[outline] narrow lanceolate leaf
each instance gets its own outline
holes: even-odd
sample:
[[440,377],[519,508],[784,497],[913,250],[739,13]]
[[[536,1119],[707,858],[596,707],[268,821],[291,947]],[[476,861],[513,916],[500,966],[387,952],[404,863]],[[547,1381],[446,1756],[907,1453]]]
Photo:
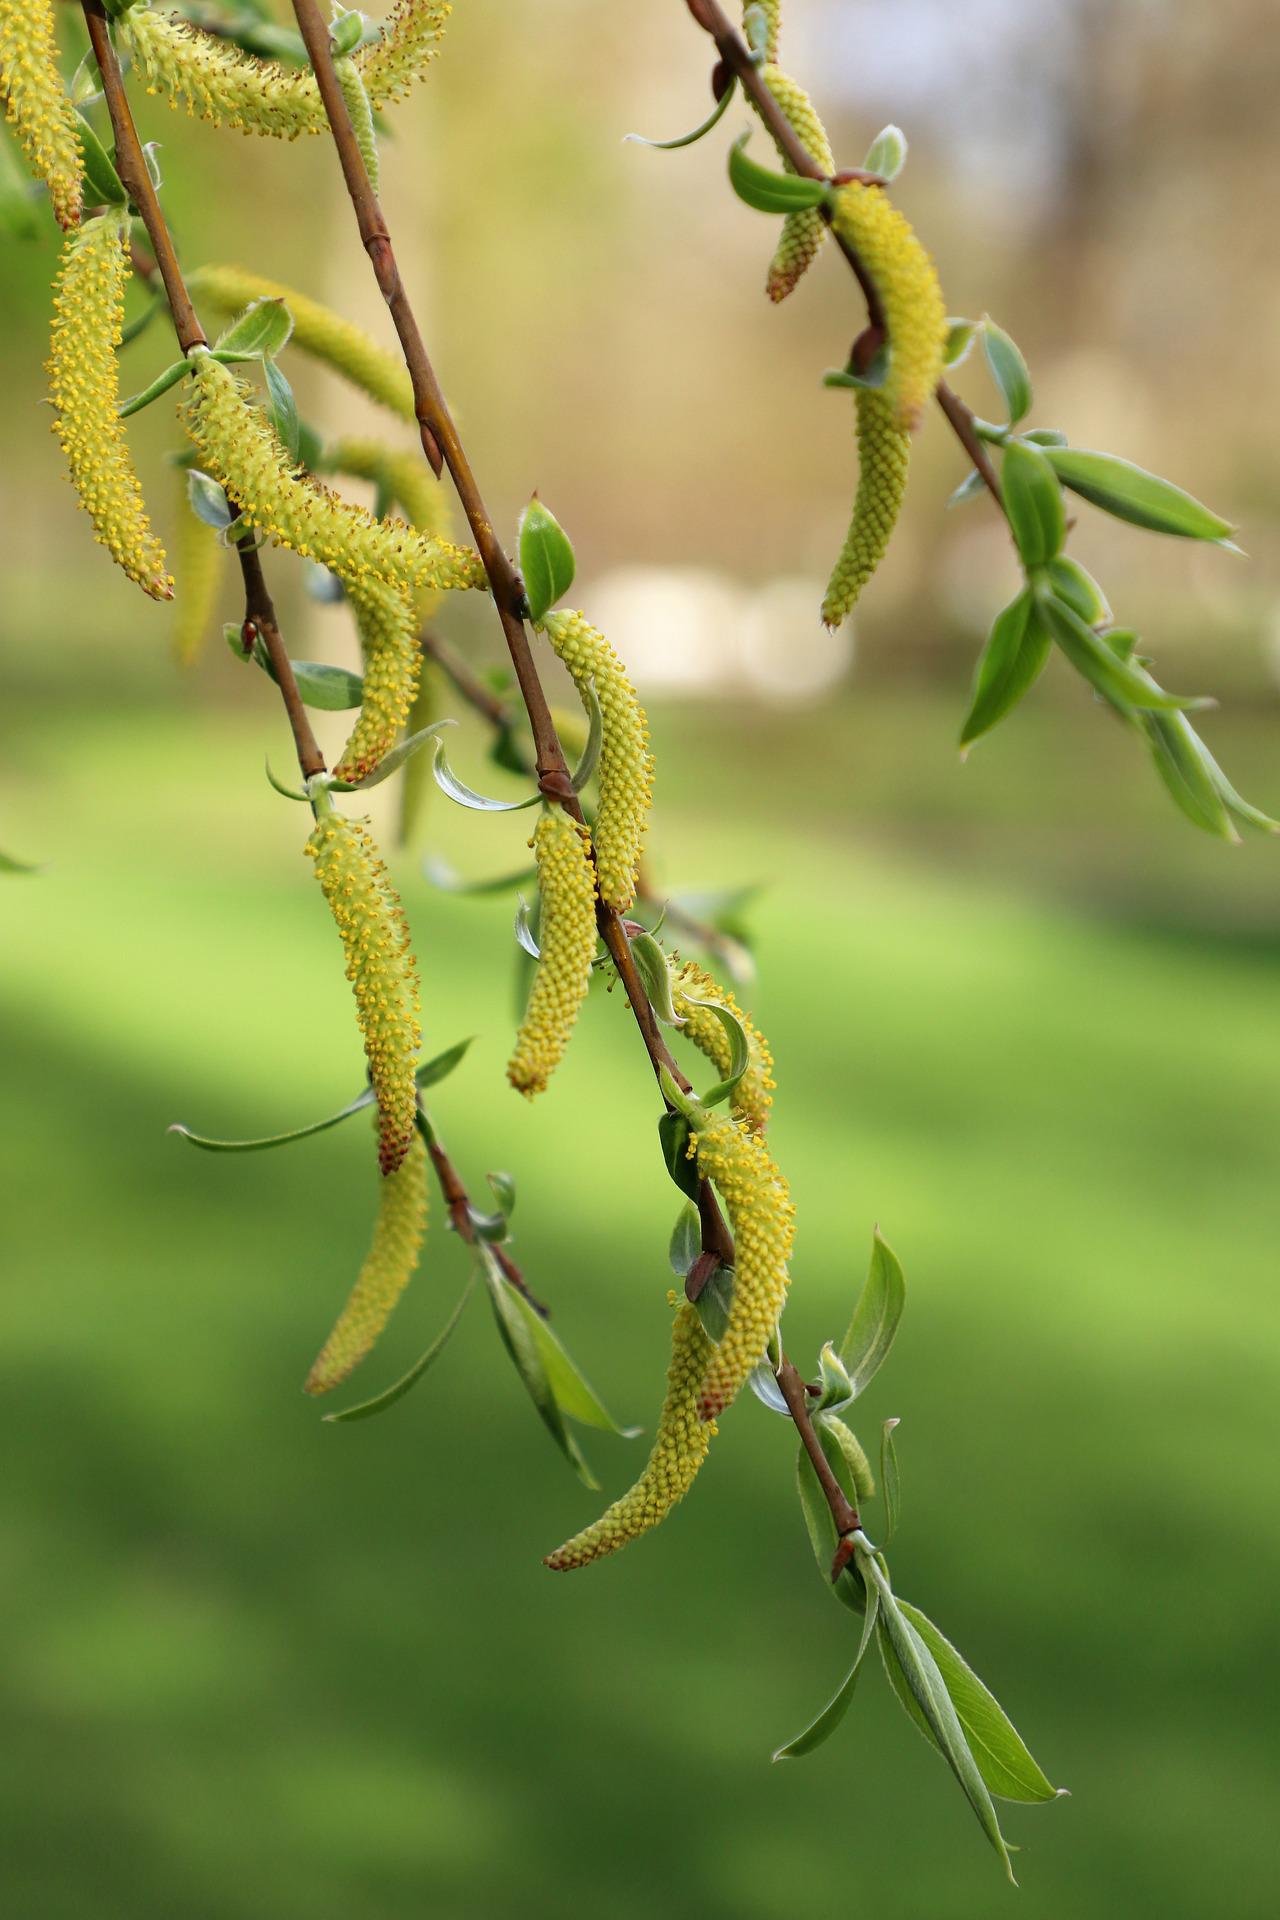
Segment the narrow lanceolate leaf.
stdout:
[[641,144],[656,150],[674,151],[694,144],[715,128],[727,109],[735,92],[735,82],[731,80],[708,116],[696,127],[686,134],[665,140],[658,140],[632,132],[624,136],[624,140]]
[[900,1508],[900,1478],[894,1434],[899,1421],[896,1417],[883,1422],[880,1452],[881,1487],[885,1510],[885,1526],[884,1543],[887,1548],[897,1530]]
[[990,730],[1024,697],[1041,673],[1052,649],[1052,638],[1042,618],[1032,590],[1026,587],[996,618],[977,664],[972,702],[960,736],[962,750]]
[[653,936],[644,931],[628,937],[631,952],[652,1010],[661,1024],[677,1027],[683,1024],[673,1002],[671,978],[665,953]]
[[472,1044],[472,1037],[468,1037],[424,1062],[415,1072],[415,1082],[420,1092],[439,1083],[449,1076],[461,1062]]
[[378,1208],[372,1242],[359,1274],[337,1320],[313,1364],[305,1382],[305,1392],[321,1394],[340,1384],[372,1349],[418,1264],[427,1223],[426,1148],[422,1138],[416,1134],[402,1163],[378,1183]]
[[763,166],[748,157],[745,150],[749,135],[744,133],[730,148],[729,175],[734,192],[748,205],[765,213],[784,215],[821,205],[827,196],[828,189],[823,182],[795,175],[781,174]]
[[1066,531],[1065,510],[1061,487],[1043,451],[1011,439],[1003,451],[1001,473],[1005,509],[1023,566],[1029,571],[1045,565],[1059,553]]
[[1190,724],[1182,714],[1146,713],[1139,717],[1156,771],[1180,810],[1201,830],[1230,843],[1239,839],[1229,813]]
[[[458,804],[473,810],[496,812],[518,811],[535,805],[542,796],[538,792],[518,801],[499,800],[483,795],[462,781],[454,772],[447,759],[443,738],[438,737],[434,751],[433,774],[442,791]],[[437,729],[453,721],[436,723]]]
[[1148,674],[1118,654],[1066,603],[1051,592],[1037,595],[1037,605],[1056,643],[1070,662],[1095,689],[1122,712],[1151,709],[1159,710],[1192,709],[1206,705],[1204,698],[1173,695],[1160,688]]
[[905,1282],[901,1265],[876,1228],[874,1235],[869,1271],[848,1329],[839,1347],[839,1355],[851,1379],[854,1396],[861,1394],[887,1358],[897,1332],[905,1302]]
[[[92,203],[122,206],[127,204],[128,197],[113,162],[89,122],[81,114],[77,130],[82,152],[85,179],[91,191]],[[0,6],[0,15],[5,11]]]
[[532,621],[541,623],[548,611],[566,594],[573,582],[576,565],[572,543],[556,518],[535,495],[521,514],[518,529],[519,564]]
[[374,1103],[373,1087],[368,1087],[354,1100],[336,1113],[314,1123],[272,1136],[235,1140],[229,1140],[199,1135],[181,1123],[173,1123],[167,1131],[183,1138],[193,1146],[212,1152],[254,1152],[281,1146],[326,1131]]
[[500,1337],[538,1414],[556,1444],[586,1487],[597,1492],[599,1485],[567,1424],[551,1381],[538,1338],[544,1323],[505,1275],[492,1248],[482,1240],[476,1245]]
[[1030,411],[1033,395],[1027,364],[1017,345],[1007,333],[988,318],[983,322],[982,333],[984,350],[992,376],[1008,411],[1009,423],[1014,426]]
[[189,362],[182,358],[165,369],[143,390],[121,403],[118,410],[121,420],[133,417],[174,387],[191,372]]
[[1050,446],[1044,452],[1064,485],[1112,515],[1139,526],[1177,536],[1212,541],[1228,541],[1235,530],[1232,525],[1177,486],[1117,456],[1084,449]]
[[430,1369],[441,1355],[456,1329],[474,1287],[475,1277],[474,1272],[468,1279],[466,1286],[445,1326],[411,1368],[387,1389],[370,1399],[322,1416],[326,1422],[339,1423],[368,1419],[384,1411],[404,1397]]
[[58,224],[68,232],[78,224],[82,210],[80,144],[81,122],[75,112],[59,71],[54,9],[49,0],[5,0],[0,7],[0,91],[6,115],[32,173],[46,184]]
[[798,1736],[774,1752],[771,1758],[775,1761],[800,1757],[813,1751],[831,1737],[845,1716],[852,1699],[864,1656],[875,1628],[879,1611],[878,1595],[874,1589],[870,1592],[857,1652],[849,1672],[836,1694],[815,1720]]

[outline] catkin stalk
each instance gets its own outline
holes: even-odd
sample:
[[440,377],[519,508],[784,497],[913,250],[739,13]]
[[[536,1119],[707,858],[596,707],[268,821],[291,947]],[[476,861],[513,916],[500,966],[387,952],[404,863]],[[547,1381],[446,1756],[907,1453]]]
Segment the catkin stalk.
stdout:
[[416,1132],[400,1167],[379,1182],[379,1202],[372,1241],[354,1286],[303,1385],[307,1394],[321,1394],[340,1384],[372,1350],[418,1263],[427,1225],[426,1149],[422,1138]]
[[867,582],[871,579],[886,552],[899,512],[907,483],[911,437],[896,424],[893,408],[880,389],[857,389],[855,398],[859,475],[851,523],[828,584],[822,607],[822,619],[828,628],[835,629],[848,617]]
[[693,960],[669,965],[674,1012],[685,1022],[680,1031],[711,1063],[722,1080],[728,1073],[732,1061],[729,1036],[714,1007],[721,1004],[738,1019],[747,1037],[749,1064],[730,1097],[731,1111],[754,1132],[763,1132],[767,1125],[776,1083],[773,1077],[773,1058],[769,1045],[732,994]]
[[530,1098],[544,1089],[564,1054],[579,1011],[587,993],[596,946],[595,879],[585,830],[558,807],[545,809],[530,840],[537,864],[541,903],[539,959],[527,1007],[506,1072],[512,1086]]
[[5,114],[33,174],[47,186],[57,222],[66,231],[78,226],[82,213],[81,164],[77,117],[60,75],[52,0],[0,0],[0,94],[3,98]]
[[128,266],[124,246],[129,221],[125,209],[112,209],[73,229],[65,238],[55,288],[48,373],[55,418],[53,427],[66,456],[72,482],[101,542],[124,572],[154,599],[171,599],[173,590],[163,549],[151,529],[119,414],[119,380],[116,352],[121,336]]
[[599,803],[593,837],[600,898],[620,912],[626,912],[634,899],[638,867],[652,800],[653,761],[648,749],[648,721],[619,658],[602,634],[578,612],[558,611],[547,615],[542,626],[555,652],[567,668],[586,707],[592,683],[602,713],[603,733],[598,771]]
[[698,1407],[701,1382],[714,1349],[692,1304],[681,1303],[674,1320],[667,1389],[650,1456],[637,1482],[596,1521],[546,1557],[545,1564],[554,1570],[573,1570],[616,1551],[659,1524],[688,1491],[706,1455],[715,1427],[700,1419]]
[[403,909],[364,823],[330,812],[319,819],[306,845],[342,941],[379,1115],[380,1164],[385,1175],[401,1165],[415,1136],[416,1089],[414,1074],[421,1037],[418,977]]
[[881,392],[900,430],[913,431],[941,376],[947,329],[946,307],[933,263],[908,222],[880,188],[852,182],[838,189],[831,221],[839,234],[855,249],[879,295],[888,334],[889,366]]
[[689,1146],[700,1176],[713,1182],[723,1200],[736,1243],[736,1261],[732,1299],[726,1330],[709,1360],[699,1394],[699,1417],[713,1420],[731,1403],[764,1353],[785,1304],[795,1216],[787,1185],[759,1136],[748,1131],[740,1121],[717,1111],[698,1114]]

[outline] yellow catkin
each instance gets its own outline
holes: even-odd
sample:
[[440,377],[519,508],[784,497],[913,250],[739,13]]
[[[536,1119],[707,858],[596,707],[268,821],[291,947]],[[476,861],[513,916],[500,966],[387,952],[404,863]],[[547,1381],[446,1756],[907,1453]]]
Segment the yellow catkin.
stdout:
[[180,494],[175,552],[175,608],[172,640],[175,658],[182,667],[190,667],[198,657],[214,624],[227,553],[217,531],[199,518],[190,507],[184,473]]
[[[335,471],[372,482],[387,499],[397,502],[409,524],[421,532],[442,539],[449,537],[451,518],[447,493],[419,453],[387,447],[375,440],[347,438],[338,442],[329,452],[329,462]],[[420,618],[425,618],[438,604],[439,594],[429,589],[418,592],[416,603]]]
[[478,553],[419,533],[398,519],[379,520],[366,510],[351,505],[293,465],[263,411],[250,405],[246,387],[223,365],[199,350],[191,356],[192,374],[183,420],[205,468],[240,506],[245,523],[261,527],[271,541],[327,566],[347,582],[373,581],[402,589],[483,587],[487,581]]
[[372,1350],[418,1263],[427,1225],[426,1148],[417,1132],[399,1168],[379,1182],[379,1202],[372,1241],[354,1286],[305,1381],[305,1392],[318,1395],[340,1384]]
[[699,1118],[689,1145],[700,1176],[713,1182],[725,1206],[737,1246],[732,1300],[726,1330],[709,1360],[699,1396],[699,1416],[705,1420],[716,1418],[733,1400],[763,1354],[785,1304],[794,1212],[787,1185],[760,1138],[736,1119],[717,1111]]
[[[765,284],[769,298],[776,304],[788,296],[821,249],[826,237],[826,224],[817,208],[809,208],[787,215]],[[805,149],[826,176],[835,171],[835,160],[822,122],[806,90],[774,64],[761,69],[761,76],[786,116]],[[794,171],[786,155],[781,153],[787,171]]]
[[380,1166],[389,1175],[402,1163],[415,1136],[416,1089],[414,1074],[421,1036],[418,978],[402,907],[364,823],[331,813],[318,820],[306,846],[342,941],[379,1115]]
[[[229,126],[243,132],[290,139],[327,130],[327,118],[311,68],[291,68],[246,53],[229,43],[201,32],[180,17],[137,3],[122,16],[118,28],[151,92],[218,126]],[[400,0],[386,21],[381,37],[350,57],[374,108],[405,94],[433,58],[450,9],[436,0]]]
[[333,771],[339,778],[355,782],[373,770],[397,740],[410,711],[417,688],[421,655],[417,640],[418,618],[412,598],[405,590],[388,588],[378,583],[353,581],[347,584],[347,596],[356,617],[363,662],[363,691],[360,715]]
[[530,1098],[544,1089],[564,1053],[590,982],[591,968],[596,949],[595,880],[585,831],[559,808],[548,808],[542,815],[530,842],[536,858],[541,904],[539,940],[541,953],[527,1007],[506,1072],[512,1086]]
[[731,1111],[755,1132],[766,1129],[776,1082],[773,1077],[774,1060],[769,1045],[733,995],[695,961],[681,963],[674,962],[669,966],[674,1011],[685,1023],[680,1031],[711,1063],[722,1079],[727,1075],[731,1062],[730,1041],[724,1025],[713,1006],[722,1005],[740,1021],[747,1038],[749,1062],[730,1099]]
[[76,227],[82,215],[81,165],[77,118],[60,74],[53,8],[49,0],[0,0],[0,94],[3,98],[5,114],[33,174],[46,184],[57,221],[65,231]]
[[946,309],[934,265],[909,224],[881,189],[853,181],[837,190],[832,218],[837,232],[855,249],[879,295],[887,328],[890,359],[883,394],[897,426],[910,432],[916,425],[941,376],[943,352],[948,331]]
[[832,573],[822,607],[822,619],[829,629],[838,627],[850,614],[861,592],[882,560],[896,523],[907,482],[910,452],[910,436],[897,426],[891,405],[879,389],[858,389],[855,397],[859,474],[851,525]]
[[73,484],[101,542],[126,574],[155,599],[170,599],[173,591],[162,546],[152,532],[119,414],[119,383],[116,350],[120,340],[128,266],[124,246],[129,218],[122,208],[94,217],[66,235],[54,291],[54,312],[48,368],[55,431],[65,452]]
[[375,193],[380,189],[379,153],[370,98],[358,67],[351,57],[335,59],[334,68],[350,118],[354,135],[372,187]]
[[597,773],[599,802],[593,837],[601,900],[623,913],[634,900],[637,871],[646,831],[652,795],[653,761],[648,749],[648,721],[617,655],[601,633],[578,612],[562,611],[548,614],[542,626],[554,650],[568,670],[586,707],[588,689],[593,682],[603,721],[603,736]]
[[637,1482],[596,1521],[546,1557],[545,1564],[555,1570],[573,1570],[616,1551],[659,1524],[688,1491],[706,1455],[715,1427],[700,1420],[698,1406],[700,1386],[713,1349],[694,1307],[684,1302],[676,1312],[665,1399],[649,1458]]
[[203,307],[207,305],[227,316],[237,315],[252,302],[262,299],[283,299],[295,322],[290,344],[329,365],[379,403],[409,422],[414,419],[412,383],[402,361],[379,345],[365,331],[302,292],[233,264],[214,264],[201,267],[191,277],[191,284]]

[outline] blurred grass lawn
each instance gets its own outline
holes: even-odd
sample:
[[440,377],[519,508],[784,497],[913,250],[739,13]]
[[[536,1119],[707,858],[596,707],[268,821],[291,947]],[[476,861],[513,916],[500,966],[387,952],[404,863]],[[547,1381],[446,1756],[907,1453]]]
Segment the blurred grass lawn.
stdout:
[[[696,1493],[658,1537],[583,1576],[553,1579],[538,1557],[597,1510],[545,1441],[477,1300],[439,1372],[383,1420],[326,1428],[297,1389],[361,1256],[373,1194],[363,1123],[271,1156],[207,1159],[164,1135],[174,1117],[217,1133],[263,1132],[332,1110],[361,1080],[337,949],[297,848],[303,826],[259,784],[260,730],[230,715],[166,711],[22,730],[23,844],[9,806],[5,838],[48,869],[4,888],[6,1282],[0,1343],[6,1617],[3,1908],[10,1915],[248,1920],[433,1915],[781,1916],[809,1904],[968,1920],[1012,1899],[953,1785],[901,1716],[877,1670],[829,1749],[775,1769],[767,1756],[823,1702],[849,1660],[851,1621],[822,1594],[801,1529],[786,1432],[750,1400],[728,1417]],[[968,781],[1016,779],[999,803],[1031,842],[1051,811],[1109,859],[1126,917],[977,876],[1001,867],[921,825],[911,853],[854,841],[868,765],[931,765],[933,720],[875,694],[842,748],[857,800],[821,795],[820,716],[741,725],[737,769],[700,809],[677,773],[664,794],[660,862],[674,885],[763,879],[758,1009],[781,1065],[776,1149],[794,1184],[801,1229],[788,1340],[801,1356],[841,1328],[878,1218],[908,1270],[909,1317],[863,1431],[898,1413],[906,1499],[894,1575],[990,1679],[1071,1801],[1011,1815],[1027,1920],[1092,1913],[1257,1916],[1274,1910],[1274,1674],[1275,1143],[1280,1122],[1276,970],[1270,941],[1187,938],[1195,906],[1143,912],[1143,864],[1220,872],[1275,926],[1264,856],[1202,848],[1151,800],[1150,829],[1108,857],[1104,825],[1129,802],[1077,767],[1046,797],[1032,744]],[[433,896],[404,867],[434,1050],[473,1030],[481,1039],[434,1109],[467,1178],[507,1165],[519,1176],[518,1253],[577,1357],[620,1416],[653,1422],[665,1362],[666,1231],[675,1205],[654,1145],[655,1099],[622,1008],[600,996],[552,1093],[530,1112],[501,1083],[511,982],[510,905]],[[392,1378],[444,1319],[466,1268],[436,1209],[428,1263],[351,1398]],[[510,821],[449,819],[449,851],[472,872],[511,863]],[[752,752],[772,740],[811,824],[770,823]],[[626,1482],[641,1449],[595,1439],[588,1448],[611,1493]],[[659,724],[665,766],[693,736],[688,718]]]

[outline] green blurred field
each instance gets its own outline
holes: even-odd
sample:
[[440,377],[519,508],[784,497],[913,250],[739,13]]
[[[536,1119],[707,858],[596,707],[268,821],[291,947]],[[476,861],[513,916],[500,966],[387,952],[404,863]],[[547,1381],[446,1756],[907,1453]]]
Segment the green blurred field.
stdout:
[[[802,1532],[785,1429],[750,1401],[729,1416],[696,1493],[661,1535],[577,1578],[551,1577],[538,1556],[596,1510],[543,1438],[477,1301],[439,1373],[381,1421],[325,1428],[297,1388],[360,1255],[372,1195],[361,1124],[272,1156],[214,1160],[164,1135],[171,1118],[231,1134],[292,1124],[341,1103],[360,1080],[336,950],[297,847],[303,828],[256,776],[267,722],[155,708],[105,737],[88,718],[23,733],[28,846],[48,869],[4,890],[6,1281],[1,1342],[6,1616],[3,1906],[10,1914],[288,1920],[305,1915],[722,1914],[771,1920],[811,1901],[968,1919],[1008,1899],[1032,1916],[1270,1912],[1274,1543],[1276,964],[1269,937],[1191,939],[1150,901],[1126,917],[990,884],[991,852],[921,850],[853,844],[857,791],[840,806],[805,787],[804,720],[778,723],[773,748],[813,826],[799,839],[748,807],[694,805],[690,776],[669,782],[658,857],[674,883],[761,878],[759,1010],[781,1062],[776,1147],[796,1190],[801,1228],[788,1339],[803,1354],[841,1326],[877,1218],[907,1265],[909,1318],[867,1420],[900,1414],[906,1509],[894,1573],[991,1679],[1071,1801],[1010,1816],[1024,1891],[1009,1895],[958,1794],[874,1675],[831,1748],[781,1769],[767,1755],[823,1701],[850,1656],[850,1620],[822,1594]],[[620,1414],[651,1421],[664,1365],[670,1191],[654,1148],[655,1104],[624,1009],[601,996],[546,1105],[531,1113],[501,1083],[511,960],[508,904],[449,901],[418,882],[403,869],[426,981],[430,1045],[481,1035],[435,1112],[468,1177],[505,1165],[520,1177],[519,1253],[581,1362]],[[462,1284],[463,1250],[441,1235],[367,1377],[381,1384],[426,1343]],[[853,757],[891,729],[907,767],[943,720],[872,695],[844,714]],[[509,858],[521,828],[452,814],[435,831],[472,872]],[[623,1485],[636,1449],[596,1439],[590,1450],[610,1492]],[[1162,814],[1150,845],[1200,851]],[[678,766],[681,731],[659,720],[659,752]],[[1044,754],[1061,805],[1073,774]],[[1236,869],[1260,891],[1259,849]]]

